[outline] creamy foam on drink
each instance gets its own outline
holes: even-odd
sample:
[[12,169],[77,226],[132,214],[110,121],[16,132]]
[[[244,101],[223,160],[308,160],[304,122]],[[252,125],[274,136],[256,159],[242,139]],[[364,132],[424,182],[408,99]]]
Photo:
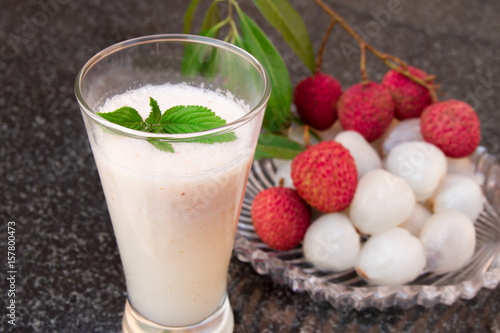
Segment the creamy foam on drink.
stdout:
[[[233,245],[234,235],[255,143],[251,141],[250,125],[235,129],[237,140],[230,142],[207,144],[188,142],[172,143],[175,153],[160,151],[146,141],[115,134],[107,130],[99,130],[90,140],[104,191],[125,272],[129,300],[134,308],[148,319],[162,325],[173,326],[192,325],[210,316],[220,305],[226,292],[227,270]],[[111,112],[123,106],[134,107],[145,120],[150,111],[149,96],[157,100],[162,112],[175,105],[201,105],[209,108],[229,123],[248,113],[248,108],[234,100],[232,96],[186,85],[167,85],[147,86],[115,96],[106,101],[98,112]]]

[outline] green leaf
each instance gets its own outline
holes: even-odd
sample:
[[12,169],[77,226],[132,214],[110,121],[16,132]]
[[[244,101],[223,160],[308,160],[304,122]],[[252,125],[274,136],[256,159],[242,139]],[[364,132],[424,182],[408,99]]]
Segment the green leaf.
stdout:
[[[209,30],[211,28],[221,21],[221,20],[218,3],[220,1],[214,1],[210,6],[207,11],[204,18],[201,28],[200,32],[202,33]],[[218,34],[218,30],[216,34],[215,36],[219,35]]]
[[[150,105],[152,109],[148,117],[144,122],[137,110],[130,107],[122,107],[112,112],[106,113],[96,113],[105,119],[116,124],[129,128],[146,132],[175,134],[199,132],[220,127],[226,124],[226,121],[218,116],[208,108],[200,106],[175,106],[165,111],[162,115],[158,104],[156,100],[150,97]],[[186,141],[197,142],[208,144],[233,141],[237,139],[234,132],[203,136],[195,139],[186,139]],[[174,152],[172,145],[168,142],[154,138],[150,138],[146,140],[158,149],[168,152]]]
[[[210,37],[217,38],[220,30],[220,26],[212,32],[211,29],[221,22],[218,3],[217,0],[212,3],[208,9],[204,18],[200,32],[200,35],[206,35]],[[218,70],[219,61],[217,61],[217,54],[218,50],[212,47],[211,54],[204,59],[200,66],[200,72],[203,76],[208,77],[215,77]]]
[[272,87],[272,91],[264,117],[263,126],[273,132],[279,132],[289,126],[290,111],[292,96],[292,91],[290,79],[286,65],[275,47],[265,34],[252,19],[242,12],[240,8],[236,7],[238,12],[243,39],[244,48],[259,60],[268,72]]
[[197,141],[201,143],[208,144],[224,142],[228,142],[236,140],[237,138],[236,134],[233,132],[228,132],[230,133],[226,133],[206,138],[199,138]]
[[150,101],[151,111],[148,117],[145,121],[148,124],[157,124],[159,121],[161,117],[161,113],[160,109],[156,100],[150,97]]
[[[208,108],[200,106],[184,106],[180,105],[171,108],[165,111],[161,118],[159,123],[164,133],[176,134],[198,132],[217,128],[226,124],[226,121],[218,116]],[[211,144],[211,143],[232,141],[236,139],[236,135],[232,132],[213,136],[204,137],[193,140],[198,142]]]
[[189,34],[191,29],[191,25],[194,13],[200,1],[201,0],[192,0],[187,9],[184,16],[184,26],[183,33],[185,34]]
[[240,35],[239,34],[234,36],[234,45],[235,45],[239,47],[244,49],[245,48],[243,39],[242,39]]
[[[184,52],[181,69],[183,75],[189,77],[194,77],[200,72],[207,76],[213,75],[215,66],[217,51],[216,49],[208,45],[191,43],[187,43]],[[223,21],[213,26],[208,30],[199,34],[202,36],[214,38],[220,28],[227,22]]]
[[161,141],[153,139],[148,139],[149,144],[150,143],[156,148],[162,151],[174,153],[175,152],[172,146],[169,142]]
[[220,60],[218,58],[218,54],[219,50],[215,48],[212,48],[211,53],[208,55],[206,57],[200,66],[200,74],[205,77],[208,78],[213,78],[217,75],[220,64]]
[[259,10],[267,20],[282,36],[285,41],[304,63],[313,74],[315,71],[315,58],[310,38],[306,27],[301,17],[297,12],[290,4],[287,0],[253,0]]
[[264,158],[273,158],[288,159],[292,159],[301,152],[305,150],[305,147],[296,142],[289,139],[283,136],[275,134],[267,133],[261,133],[259,137],[254,159],[257,160]]
[[216,128],[225,125],[226,122],[209,109],[205,107],[191,105],[187,106],[179,105],[171,108],[165,111],[162,116],[159,123],[165,131],[167,133],[187,133],[194,132]]
[[101,117],[111,122],[131,129],[138,130],[145,130],[145,125],[142,118],[138,112],[138,111],[130,107],[125,106],[118,109],[112,112],[106,113],[96,113]]

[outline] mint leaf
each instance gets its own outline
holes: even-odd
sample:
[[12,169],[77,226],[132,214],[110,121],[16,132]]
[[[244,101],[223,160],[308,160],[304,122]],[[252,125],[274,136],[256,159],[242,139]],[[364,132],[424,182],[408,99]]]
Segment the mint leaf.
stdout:
[[161,113],[160,109],[156,100],[150,97],[150,101],[151,111],[148,117],[145,121],[145,122],[149,124],[154,125],[158,123],[161,117]]
[[[220,127],[226,124],[226,121],[218,116],[209,109],[205,107],[192,105],[188,106],[179,105],[171,108],[165,111],[160,120],[159,125],[162,129],[164,133],[176,134],[198,132],[212,129]],[[219,142],[227,142],[236,140],[236,135],[232,132],[208,137],[195,139],[195,141],[209,144]]]
[[226,122],[209,109],[205,107],[192,105],[188,106],[178,105],[180,106],[175,106],[165,111],[162,116],[159,123],[165,131],[167,133],[185,133],[196,132],[216,128],[225,125]]
[[146,127],[143,120],[138,111],[130,107],[125,106],[118,109],[112,112],[106,113],[96,113],[103,118],[111,122],[131,129],[144,131]]
[[224,142],[228,142],[236,140],[237,138],[234,132],[228,132],[230,133],[226,133],[213,136],[205,138],[198,138],[192,141],[208,144],[219,143]]
[[175,152],[172,146],[169,142],[161,141],[153,139],[148,139],[148,142],[152,144],[155,148],[159,149],[159,150],[173,153]]
[[[150,97],[151,112],[144,122],[138,111],[130,107],[122,107],[112,112],[106,113],[96,113],[105,119],[116,124],[132,129],[153,133],[180,134],[199,132],[217,128],[226,124],[226,121],[218,116],[208,108],[200,106],[185,106],[181,105],[172,107],[161,114],[160,108],[156,100]],[[234,132],[233,132],[191,139],[187,139],[186,141],[208,144],[233,141],[237,138]],[[147,141],[160,150],[168,152],[174,152],[172,145],[168,142],[153,138],[148,138]]]

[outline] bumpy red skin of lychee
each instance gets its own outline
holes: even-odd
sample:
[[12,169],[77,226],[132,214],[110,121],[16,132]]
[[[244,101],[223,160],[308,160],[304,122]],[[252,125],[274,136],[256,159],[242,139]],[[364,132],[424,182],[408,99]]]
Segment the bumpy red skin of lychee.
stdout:
[[395,105],[391,95],[387,89],[381,85],[374,82],[367,82],[354,85],[347,89],[341,96],[337,104],[337,111],[340,122],[344,130],[353,130],[357,131],[364,136],[366,140],[370,142],[375,140],[381,136],[388,128],[394,116]]
[[260,192],[254,199],[251,209],[251,216],[255,231],[262,241],[272,248],[281,251],[293,249],[299,245],[303,239],[310,222],[311,215],[310,208],[294,189],[279,187],[273,187]]
[[437,102],[430,105],[422,113],[420,122],[421,130],[424,140],[435,145],[439,148],[449,157],[458,158],[468,156],[473,153],[479,144],[481,135],[480,122],[474,109],[465,102],[457,100],[446,100],[448,101]]
[[318,130],[324,130],[330,127],[337,119],[336,105],[340,95],[342,94],[342,89],[340,84],[335,78],[323,73],[318,73],[299,82],[294,91],[294,102],[301,120],[306,124]]
[[349,205],[353,198],[357,184],[357,169],[353,158],[347,149],[343,147],[340,143],[333,141],[324,141],[310,147],[305,151],[296,156],[292,163],[291,170],[291,174],[294,185],[300,195],[307,203],[323,212],[335,212],[343,210]]
[[[382,81],[382,85],[388,89],[392,96],[395,103],[395,117],[400,120],[411,118],[418,118],[426,107],[432,103],[432,98],[427,88],[413,81],[404,75],[394,70],[389,70],[385,75]],[[407,66],[410,73],[420,79],[424,79],[428,76],[426,72],[411,66]]]

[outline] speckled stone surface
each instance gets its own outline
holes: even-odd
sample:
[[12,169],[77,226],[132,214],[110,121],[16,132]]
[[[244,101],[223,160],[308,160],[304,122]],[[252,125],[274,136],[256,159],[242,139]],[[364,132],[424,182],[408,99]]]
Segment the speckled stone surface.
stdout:
[[[0,286],[1,332],[119,332],[126,293],[120,260],[98,177],[73,90],[74,81],[78,71],[93,54],[110,45],[128,38],[159,33],[181,33],[187,1],[77,0],[0,1],[0,249],[3,254]],[[475,107],[481,120],[483,133],[482,143],[493,154],[500,158],[500,2],[493,0],[478,1],[456,0],[449,1],[369,0],[356,1],[337,0],[328,2],[353,26],[368,37],[371,44],[437,76],[448,97],[466,100]],[[423,308],[356,311],[352,309],[335,309],[327,304],[316,304],[303,294],[296,294],[287,287],[278,285],[268,277],[256,274],[251,267],[233,258],[230,265],[229,292],[235,316],[235,332],[500,332],[500,288],[482,291],[472,300],[461,300],[451,306],[439,305],[432,309]],[[336,29],[330,38],[322,70],[336,76],[345,88],[359,81],[359,54],[347,52],[354,47],[353,39],[340,29]],[[7,221],[15,221],[16,250],[16,328],[8,324],[7,237]],[[304,66],[255,10],[250,1],[240,1],[243,7],[269,34],[285,58],[294,84],[309,73]],[[293,5],[303,15],[317,51],[329,19],[312,1],[293,0]],[[380,80],[387,69],[377,59],[368,56],[368,73],[373,80]],[[399,3],[399,10],[387,16],[389,5]]]

